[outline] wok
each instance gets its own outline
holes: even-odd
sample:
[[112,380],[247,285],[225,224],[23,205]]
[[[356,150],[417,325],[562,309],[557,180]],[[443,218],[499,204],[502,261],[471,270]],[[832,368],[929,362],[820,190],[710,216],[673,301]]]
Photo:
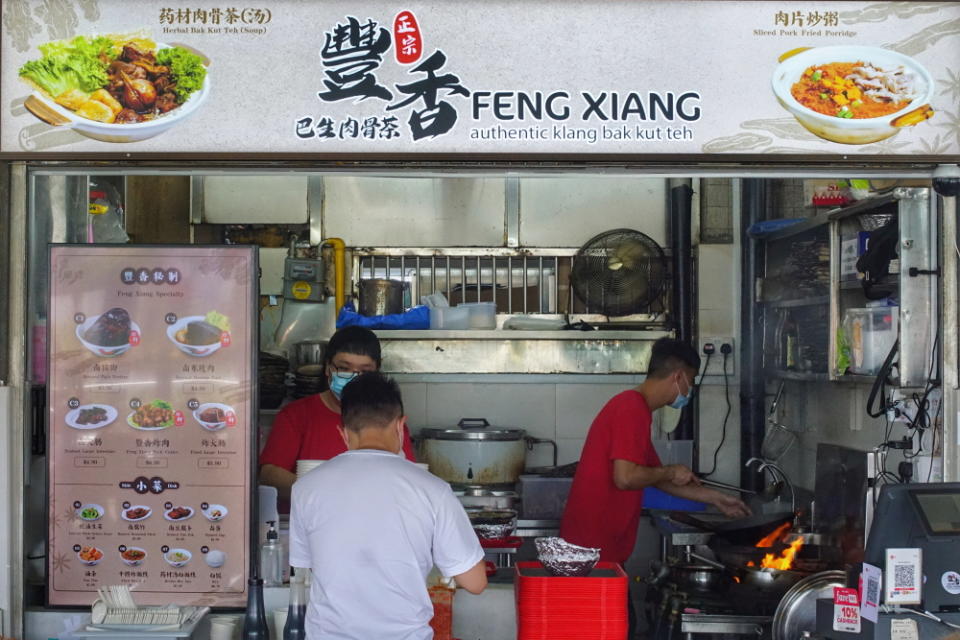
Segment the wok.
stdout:
[[809,574],[790,570],[782,570],[766,568],[744,567],[738,572],[743,583],[753,586],[769,594],[785,594],[791,587]]
[[772,514],[760,514],[734,520],[722,521],[707,521],[693,516],[685,512],[670,512],[670,518],[678,522],[710,532],[732,544],[739,545],[752,545],[765,536],[769,534],[783,524],[792,520],[795,515],[791,512],[783,512]]
[[760,590],[767,594],[781,595],[809,573],[803,572],[766,568],[739,566],[735,567],[725,566],[725,561],[721,558],[721,562],[714,561],[695,553],[691,553],[692,557],[721,574],[729,576],[738,582]]

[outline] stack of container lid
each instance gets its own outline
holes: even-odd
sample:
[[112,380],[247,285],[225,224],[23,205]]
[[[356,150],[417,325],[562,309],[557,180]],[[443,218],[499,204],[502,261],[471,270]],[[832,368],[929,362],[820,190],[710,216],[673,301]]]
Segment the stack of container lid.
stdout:
[[517,611],[517,640],[622,640],[627,635],[627,575],[619,564],[610,562],[599,562],[586,577],[560,577],[550,575],[539,562],[523,561],[515,564],[515,595]]

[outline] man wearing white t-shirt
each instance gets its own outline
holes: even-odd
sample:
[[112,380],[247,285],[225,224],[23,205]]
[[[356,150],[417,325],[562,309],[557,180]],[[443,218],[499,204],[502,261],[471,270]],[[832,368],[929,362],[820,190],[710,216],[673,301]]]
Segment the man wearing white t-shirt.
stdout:
[[292,488],[290,522],[290,565],[314,570],[306,619],[306,632],[308,640],[430,640],[434,635],[429,625],[433,611],[425,580],[433,565],[470,593],[480,593],[487,585],[482,549],[465,512],[448,484],[400,456],[406,420],[397,383],[378,373],[366,373],[349,382],[342,392],[340,429],[349,449],[298,480]]

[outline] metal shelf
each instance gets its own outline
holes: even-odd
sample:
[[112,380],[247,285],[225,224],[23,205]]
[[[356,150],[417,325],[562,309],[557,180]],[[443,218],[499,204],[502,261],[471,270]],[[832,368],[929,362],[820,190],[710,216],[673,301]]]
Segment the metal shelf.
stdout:
[[654,340],[672,335],[669,331],[597,330],[591,331],[567,330],[541,331],[515,330],[492,329],[494,330],[375,330],[375,334],[382,340],[575,340],[586,341],[609,340]]
[[830,222],[869,212],[888,204],[893,203],[905,197],[903,189],[899,188],[885,194],[872,197],[841,207],[831,209],[822,213],[818,213],[803,221],[767,235],[761,239],[765,241],[775,241],[785,239],[807,231],[813,230]]
[[821,381],[825,382],[829,380],[829,377],[827,373],[808,372],[802,372],[778,370],[769,371],[769,375],[773,377],[786,380],[805,381]]
[[810,306],[828,305],[830,301],[830,295],[823,295],[821,296],[814,296],[803,298],[765,302],[761,303],[772,308],[784,308]]
[[771,233],[759,239],[767,242],[783,240],[807,231],[810,231],[825,225],[831,221],[831,212],[820,213],[790,226]]

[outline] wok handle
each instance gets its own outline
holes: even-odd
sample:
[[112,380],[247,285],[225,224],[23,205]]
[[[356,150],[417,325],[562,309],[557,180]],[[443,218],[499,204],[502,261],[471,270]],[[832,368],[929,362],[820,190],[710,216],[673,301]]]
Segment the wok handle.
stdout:
[[934,115],[935,111],[928,103],[903,115],[899,116],[891,121],[891,126],[900,128],[904,127],[913,126],[930,118]]
[[782,62],[794,56],[807,50],[811,49],[811,47],[799,47],[794,49],[787,51],[778,57],[778,62]]
[[694,552],[690,552],[690,557],[695,559],[709,566],[719,569],[723,571],[727,571],[728,569],[726,566],[719,562],[705,557],[699,554]]
[[47,105],[34,95],[30,95],[24,102],[25,108],[42,121],[53,126],[63,126],[71,123],[71,120],[58,113]]
[[471,428],[485,428],[491,425],[485,418],[462,418],[457,423],[458,427],[462,429]]

